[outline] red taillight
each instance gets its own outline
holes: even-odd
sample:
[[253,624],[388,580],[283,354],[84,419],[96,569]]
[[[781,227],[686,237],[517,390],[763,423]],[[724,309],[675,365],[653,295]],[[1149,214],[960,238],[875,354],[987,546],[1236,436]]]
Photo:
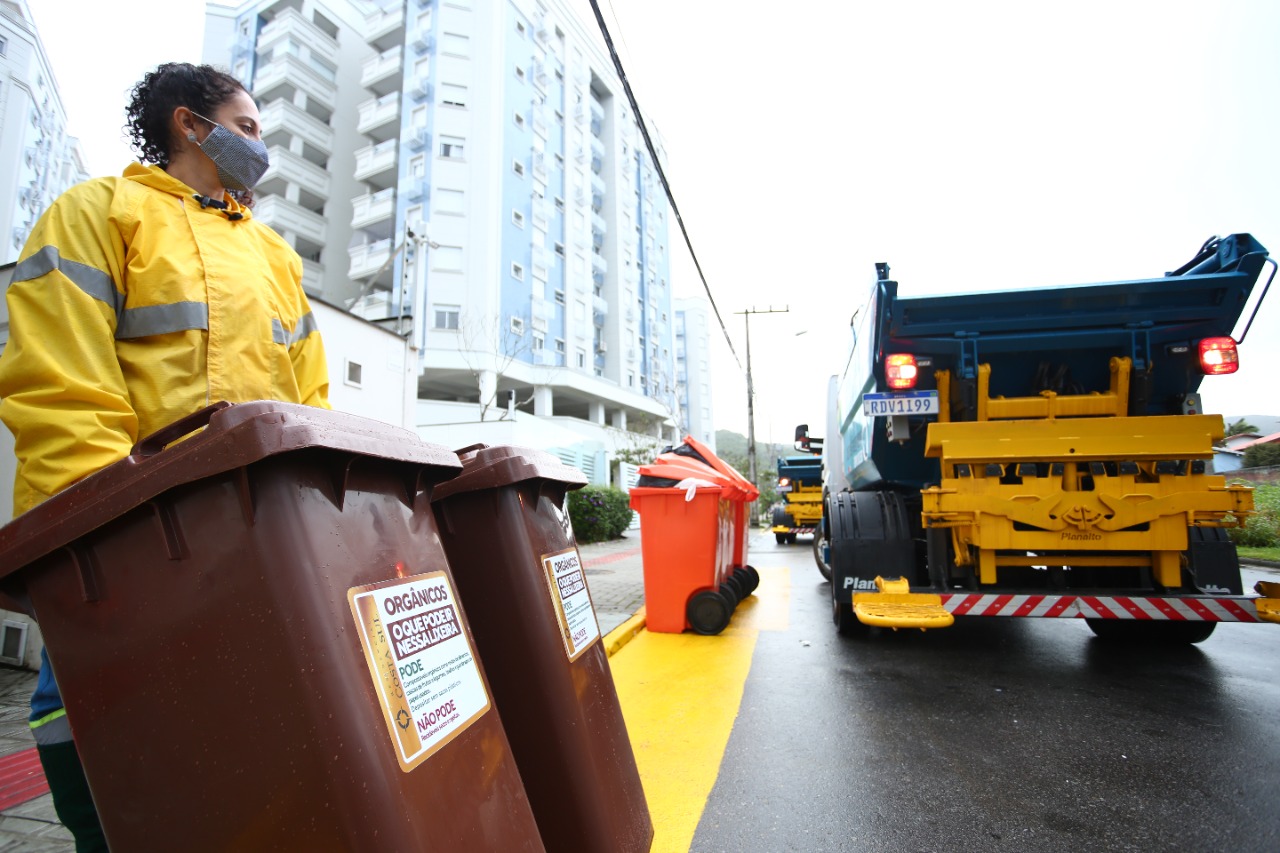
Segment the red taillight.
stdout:
[[890,389],[899,390],[905,390],[913,388],[916,383],[918,372],[915,357],[910,354],[891,354],[886,357],[886,380]]
[[1215,337],[1203,339],[1199,342],[1199,359],[1202,371],[1207,375],[1218,375],[1234,373],[1238,369],[1239,361],[1236,343],[1232,337]]

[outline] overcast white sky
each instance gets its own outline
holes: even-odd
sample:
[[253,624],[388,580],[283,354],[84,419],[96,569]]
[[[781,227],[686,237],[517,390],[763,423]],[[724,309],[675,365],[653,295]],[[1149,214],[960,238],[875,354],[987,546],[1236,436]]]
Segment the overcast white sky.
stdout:
[[[876,261],[888,261],[904,295],[1146,278],[1179,266],[1211,235],[1247,231],[1280,255],[1280,3],[1258,0],[1034,3],[1022,2],[719,2],[715,0],[600,0],[643,112],[661,128],[668,154],[668,176],[717,303],[744,361],[742,309],[790,306],[790,314],[755,317],[751,328],[757,440],[789,442],[796,422],[824,423],[826,378],[842,361],[850,316],[868,293]],[[166,60],[200,60],[204,4],[195,0],[169,0],[149,16],[121,0],[31,0],[64,97],[72,132],[81,138],[93,174],[118,173],[131,157],[120,136],[126,91],[149,69]],[[1210,412],[1280,415],[1280,292],[1265,301],[1241,353],[1240,373],[1206,380],[1201,390]],[[716,426],[746,432],[746,383],[722,339],[713,339]],[[677,294],[702,291],[674,228]],[[583,21],[594,27],[588,0],[571,0]]]

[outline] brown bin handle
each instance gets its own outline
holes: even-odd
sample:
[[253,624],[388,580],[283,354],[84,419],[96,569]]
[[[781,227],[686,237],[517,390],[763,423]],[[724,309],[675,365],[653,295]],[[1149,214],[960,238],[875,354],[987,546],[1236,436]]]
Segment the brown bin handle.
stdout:
[[200,428],[207,426],[214,414],[233,405],[229,402],[221,401],[201,409],[157,430],[139,441],[132,449],[130,456],[146,458],[158,454],[170,443]]

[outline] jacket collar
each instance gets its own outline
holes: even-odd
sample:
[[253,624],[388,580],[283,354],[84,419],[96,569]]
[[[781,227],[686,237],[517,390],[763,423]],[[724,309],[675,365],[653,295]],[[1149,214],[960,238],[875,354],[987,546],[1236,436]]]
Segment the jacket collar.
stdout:
[[[146,165],[134,161],[126,167],[123,174],[124,178],[185,200],[191,201],[196,192],[184,183],[170,175],[157,165]],[[239,213],[246,222],[253,217],[251,211],[239,203],[229,193],[224,196],[227,214]],[[209,212],[222,213],[221,209],[206,208]]]

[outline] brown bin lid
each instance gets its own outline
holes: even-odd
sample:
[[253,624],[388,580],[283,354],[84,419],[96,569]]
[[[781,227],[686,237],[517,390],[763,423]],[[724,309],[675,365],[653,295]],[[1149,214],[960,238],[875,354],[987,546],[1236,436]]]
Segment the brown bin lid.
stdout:
[[433,493],[433,501],[466,492],[503,487],[532,479],[541,479],[565,484],[570,490],[588,485],[587,477],[579,470],[562,462],[559,458],[547,452],[513,445],[488,446],[482,443],[457,450],[457,456],[461,459],[463,470],[460,475],[436,487]]
[[[272,456],[308,448],[320,448],[444,469],[440,476],[449,477],[462,466],[456,454],[444,446],[423,442],[414,432],[360,416],[302,405],[270,401],[259,401],[233,405],[220,402],[162,429],[137,444],[129,456],[84,479],[0,528],[0,578],[8,577],[31,562],[71,542],[174,487],[250,465]],[[165,445],[207,424],[202,432],[169,448]]]

